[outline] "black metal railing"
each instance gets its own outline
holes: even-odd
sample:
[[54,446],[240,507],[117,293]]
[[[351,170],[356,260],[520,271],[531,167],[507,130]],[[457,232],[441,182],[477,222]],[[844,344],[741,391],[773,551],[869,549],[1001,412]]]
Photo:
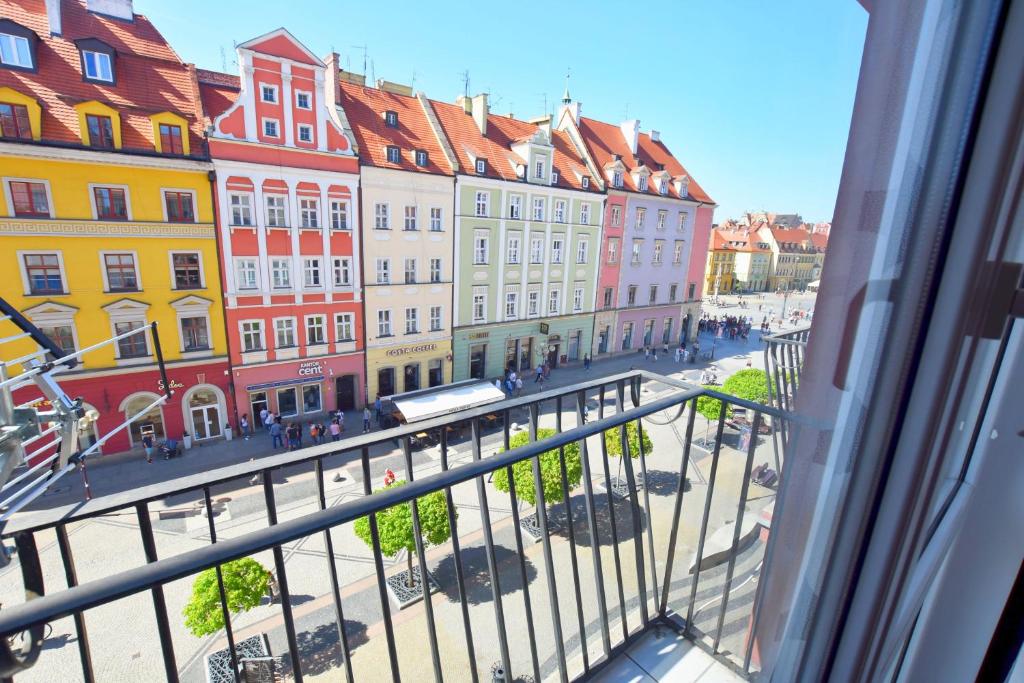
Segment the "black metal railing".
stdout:
[[[149,591],[166,680],[179,681],[181,669],[165,586],[215,567],[232,679],[241,680],[236,642],[221,569],[225,562],[271,551],[287,653],[280,653],[289,677],[301,682],[306,661],[284,547],[308,538],[323,537],[330,601],[338,642],[334,665],[354,681],[353,654],[380,641],[350,643],[346,625],[345,577],[339,575],[334,532],[368,516],[373,569],[371,593],[378,607],[391,678],[401,680],[404,655],[422,646],[408,640],[408,614],[422,615],[434,678],[441,681],[452,668],[452,653],[443,656],[437,630],[459,634],[460,677],[478,681],[499,670],[508,682],[525,672],[538,681],[553,674],[563,681],[591,676],[653,626],[676,628],[742,675],[752,672],[760,597],[749,584],[765,571],[772,544],[766,526],[756,533],[744,530],[754,504],[774,496],[768,487],[751,496],[751,475],[765,423],[777,430],[793,417],[775,407],[752,403],[644,371],[630,371],[409,425],[272,456],[55,509],[14,516],[1,535],[16,542],[23,573],[40,571],[38,539],[54,533],[67,587],[54,590],[49,576],[47,593],[0,609],[0,642],[10,645],[28,628],[72,616],[83,680],[96,681],[94,644],[85,622],[88,611]],[[443,490],[451,537],[438,550],[451,558],[455,574],[443,588],[452,598],[441,601],[430,591],[396,623],[390,599],[377,514]],[[134,516],[146,563],[80,584],[69,530],[87,521],[127,514]],[[209,544],[160,558],[153,525],[154,505],[172,498],[177,506],[193,498],[207,518]],[[230,538],[218,532],[216,496],[219,488],[250,480],[262,485],[267,525]],[[470,532],[459,533],[460,514],[477,511],[487,574],[471,588],[488,588],[493,632],[481,624],[481,599],[466,599],[472,578],[466,571]],[[537,510],[532,516],[545,582],[530,589],[531,548],[523,542],[529,526],[519,512],[522,491],[517,491],[513,465],[530,461]],[[310,469],[316,482],[315,510],[289,519],[278,518],[282,478]],[[356,466],[362,494],[329,506],[325,473],[343,462]],[[386,456],[401,462],[407,484],[372,493],[373,465]],[[720,400],[714,441],[693,442],[699,401]],[[547,504],[540,455],[558,449],[561,503]],[[429,560],[421,534],[419,505],[411,505],[415,562],[424,587],[429,587]],[[616,495],[606,432],[616,429],[625,481],[623,498]],[[417,438],[431,432],[438,434],[439,472],[426,474]],[[578,451],[582,493],[573,494],[567,471],[567,449]],[[652,429],[674,435],[678,443],[644,450],[644,433]],[[733,521],[728,543],[716,550],[713,528],[723,516]],[[510,450],[513,420],[524,420],[530,442]],[[504,470],[509,492],[487,491],[489,478]],[[554,424],[555,434],[537,441],[540,423]],[[475,498],[457,505],[455,490],[462,496],[475,488]],[[634,423],[640,448],[634,457],[630,425]],[[704,488],[701,505],[686,504],[699,488]],[[597,416],[588,420],[587,403],[597,400]],[[689,570],[680,566],[696,544]],[[651,470],[652,457],[671,470]],[[712,513],[723,499],[726,513]],[[730,410],[747,413],[742,422]]]
[[[768,372],[769,404],[786,413],[793,413],[795,396],[798,388],[811,328],[808,326],[787,332],[761,337],[765,345],[764,352],[766,373]],[[785,423],[773,435],[773,442],[776,453],[777,468],[781,469],[781,453],[788,451],[790,437],[789,424]]]

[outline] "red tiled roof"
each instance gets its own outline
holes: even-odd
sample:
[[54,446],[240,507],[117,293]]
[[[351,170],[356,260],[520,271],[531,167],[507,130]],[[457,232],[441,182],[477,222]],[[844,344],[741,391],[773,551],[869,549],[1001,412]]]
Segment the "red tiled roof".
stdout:
[[[578,124],[580,132],[598,167],[603,168],[612,161],[615,154],[621,155],[621,162],[627,168],[624,177],[624,189],[634,192],[639,192],[630,173],[637,165],[619,126],[580,116]],[[689,175],[688,198],[705,203],[714,203],[693,177],[672,154],[662,141],[653,141],[648,133],[640,133],[638,138],[637,155],[652,173],[658,171],[658,164],[663,164],[666,171],[674,178],[681,175]],[[659,191],[655,184],[649,182],[646,194],[660,196]],[[670,186],[668,196],[679,198],[674,186]]]
[[[394,168],[408,171],[452,175],[452,169],[418,99],[414,97],[407,96],[340,81],[340,103],[348,119],[359,146],[361,163],[384,168]],[[392,163],[387,160],[386,148],[389,144],[400,147],[400,163]],[[428,163],[424,168],[415,164],[414,149],[427,151]],[[385,124],[384,111],[395,111],[398,118],[398,128],[392,128]]]
[[829,237],[827,233],[813,232],[810,235],[811,242],[815,248],[824,251],[827,247]]
[[240,81],[239,77],[228,74],[200,69],[196,70],[199,83],[199,90],[206,122],[211,125],[214,119],[228,109],[236,100],[240,92]]
[[[445,134],[459,161],[460,166],[468,173],[475,172],[472,157],[487,159],[487,177],[519,182],[515,169],[516,165],[526,161],[510,149],[513,145],[531,137],[540,128],[536,125],[506,116],[494,114],[488,115],[487,136],[481,134],[472,116],[468,114],[458,105],[431,100],[433,108]],[[553,130],[551,140],[554,150],[553,167],[559,175],[558,187],[566,187],[582,190],[580,175],[591,175],[566,134]],[[587,191],[598,191],[596,182]]]
[[796,228],[786,228],[774,226],[770,228],[775,241],[786,243],[794,243],[801,244],[810,239],[810,232]]
[[[94,99],[118,110],[121,120],[123,148],[153,151],[155,143],[150,115],[166,111],[178,114],[189,122],[192,156],[205,156],[201,122],[190,70],[146,17],[138,14],[129,22],[89,12],[81,0],[62,0],[62,36],[51,36],[44,0],[0,0],[0,16],[34,31],[39,38],[36,51],[38,71],[34,72],[0,69],[0,86],[6,86],[38,100],[42,107],[42,139],[50,141],[81,143],[76,104]],[[74,41],[85,38],[98,39],[116,49],[115,85],[83,82],[80,54]]]

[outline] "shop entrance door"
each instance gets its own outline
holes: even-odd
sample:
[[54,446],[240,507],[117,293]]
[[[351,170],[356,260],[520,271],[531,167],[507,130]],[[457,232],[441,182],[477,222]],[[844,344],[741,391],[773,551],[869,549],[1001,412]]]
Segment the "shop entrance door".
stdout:
[[428,383],[429,387],[439,386],[443,384],[443,361],[439,359],[429,361],[428,368]]
[[221,424],[219,407],[215,404],[196,407],[191,408],[193,431],[192,437],[198,441],[217,437],[221,435]]
[[419,364],[409,364],[404,367],[404,391],[407,392],[418,390],[420,387]]
[[356,377],[353,375],[345,375],[336,378],[336,394],[337,408],[344,411],[356,410]]
[[469,373],[471,378],[480,379],[484,379],[487,344],[478,344],[470,347],[470,362]]
[[395,374],[394,368],[383,368],[378,371],[378,393],[381,397],[394,395],[396,393]]
[[558,367],[558,363],[560,347],[560,344],[555,344],[549,352],[548,357],[548,363],[551,369],[554,369]]

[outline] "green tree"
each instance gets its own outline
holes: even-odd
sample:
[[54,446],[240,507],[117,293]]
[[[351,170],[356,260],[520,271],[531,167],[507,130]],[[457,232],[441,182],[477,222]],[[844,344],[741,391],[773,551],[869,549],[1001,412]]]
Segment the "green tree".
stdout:
[[[608,455],[616,457],[622,457],[620,430],[617,426],[604,431],[604,438]],[[635,421],[630,421],[626,426],[628,444],[631,458],[637,458],[640,454],[640,437],[641,431]],[[648,430],[642,430],[644,455],[649,455],[653,450],[653,445]]]
[[728,378],[722,386],[722,391],[745,400],[761,403],[766,403],[769,399],[767,374],[763,370],[748,368],[737,372]]
[[[722,407],[724,402],[720,399],[701,394],[697,399],[697,412],[706,418],[707,422],[707,426],[704,440],[707,445],[710,430],[710,425],[712,421],[717,421],[721,415]],[[719,387],[712,385],[703,385],[704,389],[715,391],[719,390]],[[731,416],[732,410],[730,405],[725,404],[726,418]]]
[[[549,504],[562,501],[563,497],[559,449],[555,448],[544,452],[539,457],[544,500]],[[516,462],[512,467],[517,499],[536,506],[538,497],[533,474],[533,458]],[[578,487],[582,477],[582,466],[578,444],[574,442],[564,446],[568,490]],[[508,472],[507,467],[494,472],[493,482],[496,488],[503,492],[509,492]],[[510,447],[514,449],[530,443],[528,432],[523,431],[513,435],[510,440]],[[537,431],[537,439],[541,441],[555,435],[555,429],[544,428]]]
[[[270,573],[262,564],[250,558],[242,558],[221,565],[227,607],[231,613],[236,614],[257,607],[267,593],[271,577]],[[200,637],[215,633],[225,626],[221,605],[219,588],[215,568],[210,568],[200,573],[193,584],[192,595],[184,609],[185,625],[195,636]]]
[[[411,503],[402,503],[386,509],[376,514],[381,552],[388,557],[393,557],[403,549],[407,550],[408,586],[413,587],[413,556],[416,551],[416,542],[413,525]],[[416,500],[423,546],[439,545],[447,541],[451,536],[446,498],[443,491],[436,491]],[[372,547],[369,519],[368,515],[354,521],[355,534],[368,545]],[[390,485],[373,491],[376,493],[405,485],[405,480],[398,480]]]

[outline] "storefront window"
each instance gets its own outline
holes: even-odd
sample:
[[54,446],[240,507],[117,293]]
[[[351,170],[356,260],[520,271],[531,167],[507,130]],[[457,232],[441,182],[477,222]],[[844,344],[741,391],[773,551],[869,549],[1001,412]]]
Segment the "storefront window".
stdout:
[[[130,427],[131,436],[133,444],[139,444],[143,436],[148,433],[153,436],[155,440],[162,440],[165,436],[161,407],[156,406],[136,421],[132,423]],[[155,395],[146,394],[137,396],[127,403],[124,410],[125,419],[133,417],[152,403],[156,399]]]
[[428,383],[429,387],[439,386],[443,384],[443,360],[441,359],[430,360],[428,364]]
[[633,322],[628,322],[623,325],[622,342],[622,350],[624,351],[632,348],[632,338],[634,326]]
[[505,366],[506,371],[511,370],[517,370],[517,363],[518,339],[511,339],[506,342]]
[[249,394],[250,410],[250,423],[258,427],[263,426],[258,422],[261,411],[265,409],[269,410],[267,396],[266,392],[252,392]]
[[293,416],[297,414],[297,399],[296,390],[293,386],[292,388],[277,389],[277,397],[278,413],[283,417]]
[[408,392],[417,390],[420,388],[419,365],[418,363],[414,364],[409,364],[404,367],[404,391]]
[[568,360],[573,361],[579,360],[579,352],[581,343],[582,333],[579,329],[574,331],[570,332],[568,350]]
[[520,341],[520,361],[519,368],[520,372],[528,372],[531,368],[533,361],[532,356],[533,342],[533,338],[529,337]]
[[378,371],[378,394],[382,396],[389,396],[395,394],[395,372],[394,368],[383,368]]
[[321,388],[320,383],[302,386],[303,410],[304,413],[313,413],[322,411],[321,394]]
[[651,345],[653,338],[654,324],[655,320],[651,319],[646,321],[645,320],[644,335],[644,345],[647,346]]
[[470,377],[477,379],[483,379],[486,365],[486,344],[479,344],[470,347]]

